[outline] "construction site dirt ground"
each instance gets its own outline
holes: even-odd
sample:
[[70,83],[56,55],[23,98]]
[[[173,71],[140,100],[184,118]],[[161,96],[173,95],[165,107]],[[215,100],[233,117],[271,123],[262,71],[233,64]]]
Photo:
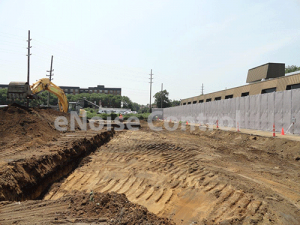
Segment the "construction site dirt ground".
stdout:
[[[44,141],[30,146],[27,142],[11,145],[7,144],[7,148],[1,148],[0,181],[0,224],[49,224],[53,223],[67,224],[71,223],[84,224],[254,224],[300,224],[300,142],[289,140],[218,130],[190,130],[188,125],[185,132],[179,128],[174,131],[152,131],[146,122],[141,122],[142,127],[138,130],[111,131],[103,130],[97,132],[90,130],[84,132],[79,130],[71,133],[54,133],[51,141]],[[163,128],[163,122],[155,122],[155,126]]]

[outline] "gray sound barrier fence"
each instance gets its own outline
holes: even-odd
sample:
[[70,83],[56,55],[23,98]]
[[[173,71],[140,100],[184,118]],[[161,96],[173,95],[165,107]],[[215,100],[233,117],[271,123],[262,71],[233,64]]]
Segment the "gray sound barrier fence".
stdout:
[[[300,134],[300,90],[298,89],[284,91],[236,98],[235,98],[209,102],[193,104],[168,108],[163,109],[163,118],[168,120],[177,121],[184,121],[188,120],[191,123],[199,123],[203,124],[216,125],[216,121],[218,120],[219,126],[228,127],[235,127],[267,131],[273,131],[273,125],[274,123],[276,132],[280,132],[283,126],[285,131],[289,131],[291,133]],[[294,117],[297,121],[291,127]]]

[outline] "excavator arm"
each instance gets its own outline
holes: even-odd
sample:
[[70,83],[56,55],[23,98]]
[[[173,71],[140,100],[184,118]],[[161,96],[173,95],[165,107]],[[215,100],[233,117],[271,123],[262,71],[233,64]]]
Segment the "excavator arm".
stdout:
[[50,91],[48,92],[52,93],[58,97],[59,101],[58,103],[60,111],[64,112],[68,112],[68,101],[66,96],[64,92],[61,88],[57,86],[53,83],[47,78],[42,78],[32,85],[30,86],[32,94],[32,95],[36,95],[41,92],[46,91]]

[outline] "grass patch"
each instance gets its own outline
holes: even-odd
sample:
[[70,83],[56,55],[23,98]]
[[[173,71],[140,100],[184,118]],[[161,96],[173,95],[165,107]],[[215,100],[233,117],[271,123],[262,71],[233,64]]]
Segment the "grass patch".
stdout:
[[[104,120],[107,120],[108,117],[111,117],[112,121],[120,115],[115,113],[108,114],[102,113],[104,114],[97,114],[98,111],[96,109],[90,108],[85,108],[86,112],[87,119],[90,119],[94,117],[100,117]],[[136,117],[140,120],[147,120],[150,113],[142,113],[138,114],[129,114],[123,115],[123,119],[126,120],[131,117]]]

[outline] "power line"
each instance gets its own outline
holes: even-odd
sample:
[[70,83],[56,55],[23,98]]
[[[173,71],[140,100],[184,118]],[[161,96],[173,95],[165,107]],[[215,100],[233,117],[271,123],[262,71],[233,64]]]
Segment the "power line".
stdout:
[[[56,59],[58,58],[59,60],[60,61],[56,64],[63,66],[65,68],[69,68],[74,69],[75,67],[73,66],[76,66],[77,70],[83,70],[86,74],[87,70],[89,70],[96,74],[100,73],[99,72],[95,66],[83,65],[81,65],[70,59],[70,60],[66,58],[62,57],[56,57]],[[119,77],[114,70],[113,72],[106,69],[104,69],[104,72],[107,71],[109,72],[111,77],[115,77],[119,80],[126,80],[126,81],[130,80],[133,82],[147,83],[146,82],[146,81],[136,79],[131,79],[127,77]],[[33,54],[35,55],[46,60],[48,60],[45,56],[47,55],[43,53],[39,53],[37,54]],[[99,67],[99,68],[103,70],[103,69]],[[65,62],[62,62],[63,61]]]
[[163,99],[162,101],[163,97],[162,99],[163,91],[163,82],[161,85],[161,109],[162,107],[162,103]]
[[[145,83],[148,81],[144,81],[137,79],[142,75],[141,68],[125,68],[119,65],[107,65],[99,62],[95,60],[90,60],[88,61],[84,59],[85,65],[79,65],[79,62],[83,62],[77,59],[66,49],[64,44],[47,38],[44,38],[51,41],[53,43],[48,44],[48,42],[42,41],[44,42],[34,39],[29,39],[34,41],[36,45],[32,47],[35,49],[34,54],[28,53],[31,55],[35,55],[34,60],[40,60],[45,62],[49,60],[45,53],[46,52],[53,54],[53,50],[60,53],[56,59],[59,59],[58,65],[62,66],[69,68],[74,68],[75,63],[77,67],[87,73],[87,68],[91,73],[100,74],[97,70],[98,67],[102,73],[111,75],[119,80],[129,80],[128,78],[124,78],[124,68],[126,74],[134,75],[136,78],[129,79],[133,82]],[[24,40],[21,36],[0,32],[0,36],[14,36],[15,40],[19,39]],[[8,40],[13,46],[13,44],[17,45],[17,41]],[[123,76],[119,76],[121,68],[123,71]],[[28,70],[30,75],[30,64],[29,62]],[[133,90],[136,91],[143,92],[147,90]],[[4,49],[4,51],[13,51],[13,50]],[[57,43],[61,47],[57,48]],[[34,68],[36,71],[38,64]],[[14,50],[15,54],[18,52]],[[30,59],[33,57],[30,57],[29,61],[30,63]],[[30,48],[33,46],[29,46]]]
[[152,68],[151,70],[151,74],[149,74],[150,76],[149,80],[150,78],[150,83],[149,81],[150,85],[150,113],[152,113],[151,102],[151,97],[152,93],[151,95],[152,90],[152,86],[153,80],[152,82],[153,78],[152,76],[155,74],[152,74]]
[[[53,68],[52,70],[53,60],[53,56],[52,54],[51,59],[50,71],[46,71],[49,72],[50,72],[50,75],[45,75],[48,76],[49,76],[50,83],[52,79],[52,76],[55,74],[52,74],[52,73],[54,70]],[[49,106],[50,96],[50,92],[48,92],[47,105],[49,108],[50,104]]]
[[[30,35],[30,30],[28,30],[28,38],[27,43],[28,41],[28,48],[27,46],[28,51],[28,55],[27,53],[28,58],[27,73],[27,81],[28,85],[30,85],[29,81],[30,83],[30,54],[31,56],[30,52],[30,48],[33,46],[30,46],[30,40],[31,42]],[[29,105],[29,99],[27,99],[27,108]]]
[[[99,72],[96,67],[97,67],[104,73],[109,73],[111,77],[112,76],[116,77],[118,79],[124,79],[125,81],[125,78],[120,77],[115,74],[120,74],[119,72],[117,73],[117,71],[115,69],[111,68],[103,68],[100,66],[96,64],[93,64],[87,63],[83,65],[79,63],[81,61],[77,60],[74,60],[69,57],[63,56],[59,56],[55,58],[57,58],[60,60],[59,64],[61,65],[65,65],[63,66],[66,67],[66,64],[63,64],[61,61],[64,61],[71,65],[70,68],[74,68],[73,64],[74,65],[76,65],[76,68],[81,67],[86,73],[86,69],[93,70],[97,75]],[[39,48],[36,49],[41,51],[37,54],[34,55],[38,55],[41,57],[45,59],[45,57],[40,56],[41,55],[39,54],[45,55],[44,52],[47,52],[52,53],[52,51],[43,50]],[[135,78],[136,79],[130,79],[133,81],[145,82],[146,81],[139,80]],[[127,78],[126,76],[126,80],[130,80]],[[112,71],[112,69],[114,70],[116,71]],[[128,73],[129,75],[129,72]]]
[[[89,61],[86,61],[86,65],[87,64],[85,68],[88,67],[88,69],[94,68],[97,73],[99,73],[99,71],[97,71],[95,67],[98,67],[103,73],[116,74],[120,74],[119,69],[123,69],[122,75],[123,73],[124,75],[124,68],[120,67],[118,68],[117,69],[115,64],[113,67],[111,66],[100,64],[99,66],[99,62],[98,62],[91,60],[95,63],[93,65],[90,59]],[[62,54],[58,54],[58,59],[61,59],[68,62],[69,63],[75,65],[75,63],[77,68],[79,64],[82,63],[82,60],[77,60],[68,56],[69,52],[65,51],[65,50],[61,48],[54,50],[59,52]],[[41,49],[38,47],[42,52],[46,52],[53,53],[53,47],[50,45],[35,39],[34,40],[39,43],[37,44],[42,47]],[[142,71],[138,71],[135,69],[131,69],[125,68],[125,73],[127,73],[131,75],[132,77],[132,73],[135,73],[136,76],[140,76],[141,72]],[[120,77],[115,75],[116,78],[117,76],[119,80],[120,78]],[[134,79],[134,81],[137,81],[137,79]],[[46,38],[49,40],[52,40],[50,39]],[[51,52],[49,51],[50,49],[51,51]],[[90,68],[89,65],[90,65],[91,65]],[[60,42],[55,42],[58,43]],[[47,50],[44,49],[46,48]],[[144,81],[139,81],[142,82]]]
[[20,40],[23,40],[24,41],[23,37],[18,35],[12,34],[7,33],[0,31],[0,35],[4,36],[5,35],[7,36],[5,37],[18,39]]
[[[129,74],[132,75],[132,73],[135,73],[135,75],[142,77],[142,70],[123,68],[125,67],[119,67],[118,65],[108,66],[110,65],[105,65],[103,64],[99,65],[99,62],[90,59],[87,61],[83,58],[84,59],[80,60],[73,59],[67,56],[68,54],[69,56],[69,52],[61,48],[54,51],[62,53],[63,54],[57,54],[61,56],[58,57],[62,57],[66,59],[68,58],[74,62],[74,61],[78,61],[74,63],[77,64],[75,65],[82,64],[82,61],[85,61],[85,63],[90,65],[93,67],[97,67],[101,69],[99,70],[104,70],[111,72],[112,70],[117,71],[121,70],[123,71],[122,74],[124,74],[124,71]],[[37,45],[43,46],[40,44],[47,45],[42,47],[45,48],[52,50],[51,51],[52,54],[54,48],[50,45],[42,42],[38,40],[34,39],[36,41],[40,43]],[[44,50],[42,51],[46,51],[48,50]]]
[[[13,42],[4,40],[1,40],[1,43],[5,44],[5,46],[10,45],[15,46],[13,47],[23,48],[23,45],[22,44],[18,42],[17,44],[17,42]],[[6,43],[3,43],[4,42]]]
[[[45,49],[51,50],[50,54],[53,54],[53,49],[55,49],[54,51],[62,53],[60,57],[58,54],[58,58],[62,57],[67,60],[69,59],[72,63],[77,65],[77,67],[79,63],[82,63],[82,60],[77,60],[73,58],[69,57],[67,57],[71,54],[63,48],[65,48],[65,42],[64,44],[49,38],[40,35],[39,37],[40,37],[44,40],[46,39],[55,44],[55,48],[53,44],[49,44],[38,40],[34,38],[35,39],[31,39],[34,40],[36,44],[42,46],[42,48],[47,48]],[[103,64],[99,65],[99,62],[89,59],[89,61],[86,61],[86,64],[90,65],[93,67],[97,67],[101,69],[104,73],[108,73],[107,72],[116,74],[116,73],[120,74],[119,70],[122,70],[122,74],[124,74],[124,71],[132,76],[133,72],[136,76],[138,76],[142,77],[143,75],[142,69],[138,68],[125,68],[121,66],[116,65],[108,66],[110,65],[105,65]],[[6,33],[0,31],[0,35],[4,35],[13,36],[18,39],[23,39],[21,36],[13,34]],[[44,49],[40,49],[44,52],[46,50]],[[57,48],[57,45],[59,45],[59,48]]]

